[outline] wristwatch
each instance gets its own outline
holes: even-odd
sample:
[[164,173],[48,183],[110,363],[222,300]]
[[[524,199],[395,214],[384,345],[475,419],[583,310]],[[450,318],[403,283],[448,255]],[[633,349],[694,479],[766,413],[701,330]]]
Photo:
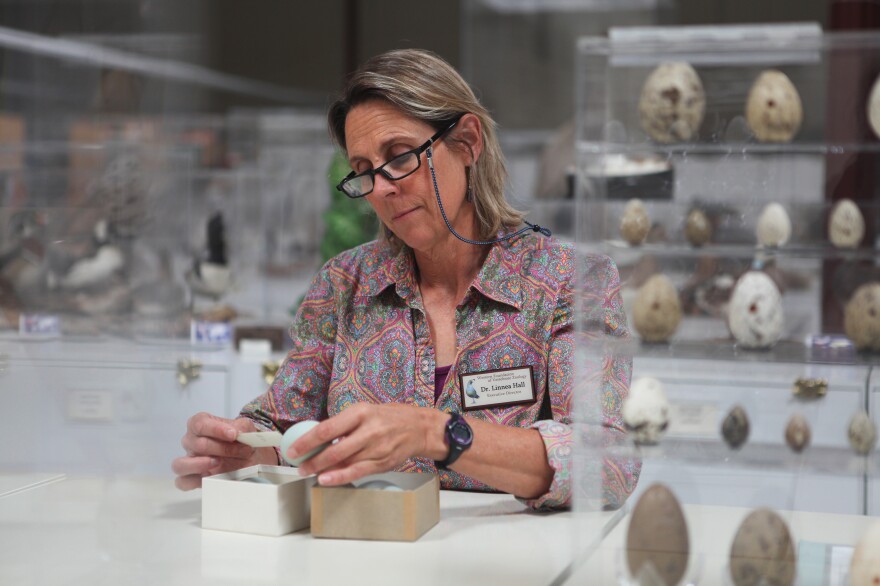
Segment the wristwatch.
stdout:
[[471,447],[473,440],[473,432],[471,428],[464,418],[459,413],[452,413],[450,418],[445,427],[445,437],[449,447],[449,452],[445,460],[435,462],[438,469],[447,468],[455,462],[465,451]]

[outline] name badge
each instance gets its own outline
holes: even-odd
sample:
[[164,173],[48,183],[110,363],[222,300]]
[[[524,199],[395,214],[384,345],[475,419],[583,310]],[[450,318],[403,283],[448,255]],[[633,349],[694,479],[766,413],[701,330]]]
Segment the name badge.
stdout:
[[464,411],[468,411],[532,403],[536,403],[536,396],[533,381],[533,366],[524,366],[466,374],[460,374],[461,402]]

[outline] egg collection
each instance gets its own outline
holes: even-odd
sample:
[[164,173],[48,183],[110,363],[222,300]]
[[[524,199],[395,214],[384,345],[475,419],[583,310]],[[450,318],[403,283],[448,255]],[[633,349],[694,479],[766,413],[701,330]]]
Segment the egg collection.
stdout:
[[[814,246],[813,234],[825,239],[815,246],[821,258],[849,261],[872,247],[876,223],[871,201],[844,198],[824,206],[806,220],[799,203],[789,206],[784,199],[757,204],[751,198],[740,220],[748,228],[739,232],[755,252],[752,267],[733,275],[736,281],[725,303],[723,312],[733,348],[760,356],[781,346],[786,334],[794,341],[783,305],[785,288],[764,260],[799,256],[804,246]],[[697,546],[689,533],[686,511],[668,485],[655,484],[645,489],[632,510],[626,536],[626,570],[635,583],[666,585],[703,582],[688,578]],[[640,127],[652,142],[664,145],[716,139],[706,134],[712,118],[705,113],[712,103],[697,70],[685,62],[661,64],[645,79],[638,105]],[[744,586],[799,584],[798,541],[784,515],[769,508],[756,508],[743,517],[732,539],[723,583]],[[663,207],[632,199],[621,216],[620,234],[631,248],[652,242],[650,254],[654,254],[658,224],[665,221],[667,230],[680,221],[668,242],[679,246],[682,257],[708,255],[724,256],[725,227],[698,201],[676,208],[677,214],[670,220],[659,215]],[[768,152],[796,139],[805,122],[804,104],[797,87],[783,71],[768,69],[754,76],[741,108],[751,139]],[[675,334],[684,327],[682,278],[657,261],[652,275],[635,280],[628,320],[649,355],[659,345],[670,344],[670,355],[675,355]],[[643,376],[633,380],[629,395],[620,408],[630,440],[639,447],[663,444],[667,431],[675,429],[677,412],[659,379]],[[841,327],[857,351],[880,353],[880,277],[870,277],[840,304]],[[728,457],[746,460],[763,447],[749,435],[767,425],[761,404],[732,404],[719,414],[716,439],[726,444]],[[816,436],[812,427],[823,420],[813,411],[800,412],[795,408],[779,423],[774,440],[788,453],[785,460],[795,466],[822,452],[821,428]],[[880,522],[876,522],[861,536],[850,563],[848,581],[854,586],[880,585]],[[846,437],[852,459],[872,464],[879,440],[875,419],[865,411],[856,411],[849,420],[839,420],[838,441]],[[862,118],[880,140],[880,75],[874,82]]]
[[[632,583],[662,586],[675,586],[685,583],[696,583],[701,562],[694,563],[694,555],[686,512],[671,488],[664,483],[656,482],[647,487],[639,497],[630,514],[625,537],[625,570]],[[710,583],[730,583],[736,586],[791,586],[811,577],[798,575],[798,542],[785,518],[771,508],[757,507],[744,515],[733,536],[728,554],[724,578],[707,577]],[[859,537],[849,561],[849,583],[853,586],[876,586],[880,581],[880,521],[873,521]]]

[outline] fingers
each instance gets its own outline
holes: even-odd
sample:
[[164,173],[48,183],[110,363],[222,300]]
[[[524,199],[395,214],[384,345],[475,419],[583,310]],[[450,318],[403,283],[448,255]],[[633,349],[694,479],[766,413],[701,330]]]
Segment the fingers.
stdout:
[[220,463],[215,457],[180,457],[175,459],[172,463],[172,470],[178,476],[175,480],[175,486],[181,490],[191,490],[201,487],[203,477],[211,474],[211,470],[217,467]]
[[175,484],[180,490],[190,490],[201,487],[203,477],[247,466],[256,456],[254,448],[235,441],[239,433],[256,430],[253,422],[245,418],[232,420],[217,417],[207,413],[199,413],[190,418],[187,423],[187,431],[180,443],[188,455],[175,459],[172,463],[172,469],[177,476]]
[[360,427],[364,419],[366,410],[364,405],[356,405],[329,419],[323,421],[294,442],[287,451],[287,458],[292,460],[317,448],[322,445],[329,444],[344,437],[348,440],[348,435]]
[[236,426],[236,421],[242,420],[232,420],[220,418],[210,414],[202,412],[195,415],[188,420],[187,425],[188,434],[204,437],[209,437],[227,441],[235,441],[238,435],[239,431]]
[[188,476],[180,476],[175,479],[175,485],[179,490],[186,491],[201,488],[202,482],[202,476],[198,475],[192,475]]
[[218,459],[210,457],[201,457],[180,457],[175,459],[172,463],[172,469],[175,474],[179,476],[194,475],[192,474],[204,475],[208,474],[210,470],[217,467],[220,463]]
[[210,456],[222,458],[229,458],[243,460],[251,458],[254,454],[254,448],[238,442],[233,442],[218,440],[207,437],[195,436],[191,434],[187,434],[182,438],[181,445],[188,454],[196,456]]
[[332,467],[341,465],[343,463],[352,459],[362,452],[364,448],[364,441],[359,437],[348,437],[333,444],[318,454],[301,463],[299,467],[302,474],[314,474]]

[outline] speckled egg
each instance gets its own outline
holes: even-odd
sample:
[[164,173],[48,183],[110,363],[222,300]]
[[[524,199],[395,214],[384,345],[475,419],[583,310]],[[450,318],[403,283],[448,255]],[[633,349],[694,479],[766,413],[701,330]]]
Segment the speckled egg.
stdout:
[[702,82],[693,67],[685,62],[668,62],[660,65],[652,71],[643,85],[639,103],[639,112],[642,129],[655,141],[663,143],[671,143],[690,140],[695,137],[704,117],[706,100]]
[[633,509],[627,533],[627,547],[626,556],[628,569],[638,583],[674,586],[680,582],[686,571],[690,549],[687,525],[682,509],[676,497],[668,487],[662,484],[656,483],[647,488]]
[[789,420],[785,429],[785,439],[787,444],[794,452],[799,453],[803,451],[809,444],[811,439],[811,430],[808,422],[803,415],[796,413]]
[[868,120],[871,127],[879,139],[880,137],[880,76],[877,77],[869,96],[867,106]]
[[681,304],[677,290],[669,278],[661,274],[655,274],[646,281],[639,290],[633,306],[633,324],[641,339],[647,342],[654,343],[666,342],[675,332],[681,320]]
[[880,582],[880,521],[874,521],[862,536],[858,542],[851,558],[849,580],[850,586],[877,586]]
[[728,412],[722,423],[721,430],[722,437],[731,448],[736,449],[740,448],[747,440],[750,432],[750,423],[747,414],[743,407],[736,405]]
[[768,508],[760,508],[751,512],[741,524],[734,538],[730,553],[730,574],[735,586],[789,586],[794,584],[796,573],[796,554],[791,535],[784,519]]
[[777,203],[769,203],[762,211],[757,221],[756,228],[756,234],[758,243],[767,247],[779,247],[787,243],[791,235],[792,228],[790,219],[788,214],[783,206]]
[[734,287],[728,306],[727,320],[730,331],[738,343],[745,348],[766,348],[771,346],[781,337],[784,320],[780,292],[771,278],[763,272],[751,270],[741,276]]
[[865,220],[857,205],[851,199],[842,199],[835,204],[829,217],[828,230],[829,239],[836,248],[856,248],[861,242],[865,233]]
[[880,283],[875,282],[860,286],[851,297],[844,310],[844,330],[846,334],[859,350],[880,351]]
[[800,128],[803,116],[802,104],[797,89],[785,74],[777,70],[768,70],[761,73],[752,85],[747,98],[746,109],[746,120],[751,130],[759,142],[789,142]]
[[848,427],[848,440],[853,449],[860,455],[867,455],[872,451],[877,441],[877,433],[875,424],[863,409],[853,416]]
[[702,210],[695,208],[690,211],[685,221],[684,234],[687,241],[692,245],[696,247],[702,246],[710,241],[712,236],[712,226],[707,216]]
[[641,244],[647,236],[651,228],[651,224],[647,209],[642,201],[638,199],[632,199],[627,202],[624,208],[620,224],[620,232],[622,237],[630,244],[635,246]]
[[669,404],[662,384],[658,379],[651,377],[637,377],[632,381],[628,395],[621,407],[621,413],[626,427],[637,444],[651,445],[657,443],[669,425]]

